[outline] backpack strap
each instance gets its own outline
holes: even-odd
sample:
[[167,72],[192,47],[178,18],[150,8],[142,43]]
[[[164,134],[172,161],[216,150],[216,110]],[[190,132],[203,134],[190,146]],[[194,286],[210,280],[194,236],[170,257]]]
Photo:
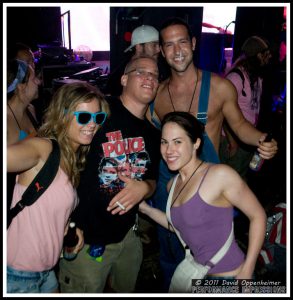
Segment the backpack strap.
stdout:
[[239,68],[235,68],[228,72],[226,76],[229,74],[234,73],[238,74],[240,77],[242,81],[242,94],[245,98],[246,97],[246,93],[244,89],[244,86],[245,78],[242,72]]
[[52,144],[52,151],[49,156],[46,162],[41,169],[34,179],[30,184],[23,194],[21,199],[13,208],[9,210],[7,218],[7,228],[8,228],[13,218],[21,211],[22,211],[25,206],[29,206],[33,204],[45,191],[53,181],[56,175],[59,168],[60,160],[60,149],[57,141],[51,138]]

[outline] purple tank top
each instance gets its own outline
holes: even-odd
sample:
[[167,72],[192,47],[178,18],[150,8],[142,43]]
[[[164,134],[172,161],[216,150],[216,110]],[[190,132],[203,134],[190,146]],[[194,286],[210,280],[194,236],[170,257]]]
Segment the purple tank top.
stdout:
[[[206,264],[225,243],[231,231],[233,219],[233,207],[217,207],[206,203],[199,194],[200,188],[210,167],[209,166],[202,178],[198,189],[194,196],[185,203],[177,207],[172,207],[170,212],[172,222],[176,228],[180,233],[181,237],[189,247],[193,253],[196,261],[202,264]],[[209,270],[209,274],[227,272],[236,269],[244,260],[244,254],[237,244],[234,236],[232,243],[225,256],[213,267]]]

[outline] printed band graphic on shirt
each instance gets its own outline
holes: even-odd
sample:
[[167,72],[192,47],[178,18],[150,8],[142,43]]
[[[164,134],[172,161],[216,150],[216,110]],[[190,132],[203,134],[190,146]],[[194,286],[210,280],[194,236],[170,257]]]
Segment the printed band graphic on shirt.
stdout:
[[124,139],[120,130],[105,134],[108,140],[108,141],[102,144],[103,154],[104,156],[99,165],[99,172],[100,188],[109,190],[109,192],[120,191],[124,186],[124,182],[118,178],[118,173],[133,179],[141,180],[147,169],[147,167],[150,162],[150,158],[145,148],[144,137],[133,137]]

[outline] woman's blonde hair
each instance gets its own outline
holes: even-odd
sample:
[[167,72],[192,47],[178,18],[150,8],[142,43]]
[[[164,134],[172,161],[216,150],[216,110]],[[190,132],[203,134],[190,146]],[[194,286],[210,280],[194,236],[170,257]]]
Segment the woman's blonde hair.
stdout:
[[100,106],[100,109],[108,114],[110,113],[108,104],[99,89],[85,82],[66,83],[58,89],[54,94],[44,116],[44,123],[38,131],[38,136],[43,137],[52,138],[57,140],[60,147],[63,166],[72,183],[75,187],[78,185],[80,176],[80,171],[82,171],[85,165],[86,154],[88,153],[90,145],[80,145],[76,153],[72,147],[70,139],[67,134],[71,121],[74,117],[73,113],[79,104],[90,102],[93,98],[97,99]]

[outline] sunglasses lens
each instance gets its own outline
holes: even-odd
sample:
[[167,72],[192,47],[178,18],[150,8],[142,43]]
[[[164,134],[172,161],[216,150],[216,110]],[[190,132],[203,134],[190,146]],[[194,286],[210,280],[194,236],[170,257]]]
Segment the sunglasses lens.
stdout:
[[91,119],[91,115],[90,113],[82,112],[83,113],[79,113],[78,118],[78,122],[83,125],[88,124]]
[[105,122],[106,114],[102,113],[100,113],[96,115],[96,124],[99,124],[97,125],[103,124],[104,120]]

